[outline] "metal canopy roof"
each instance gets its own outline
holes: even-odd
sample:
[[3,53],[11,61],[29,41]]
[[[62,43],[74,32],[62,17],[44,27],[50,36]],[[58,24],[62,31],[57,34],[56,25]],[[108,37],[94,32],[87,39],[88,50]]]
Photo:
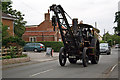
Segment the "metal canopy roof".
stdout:
[[93,28],[93,30],[94,30],[98,33],[100,33],[100,30],[96,28],[95,29],[92,25],[86,24],[78,24],[78,26],[85,28]]

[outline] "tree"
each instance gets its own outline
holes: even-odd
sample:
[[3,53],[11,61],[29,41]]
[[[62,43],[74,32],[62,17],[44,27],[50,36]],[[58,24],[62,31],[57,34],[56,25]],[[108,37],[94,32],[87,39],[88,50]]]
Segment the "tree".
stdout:
[[109,34],[109,32],[108,32],[104,34],[103,37],[103,41],[101,41],[101,43],[105,42],[109,43],[110,47],[111,46],[115,44],[120,44],[120,36],[119,36],[115,34],[113,35]]
[[113,44],[115,40],[115,44],[120,44],[120,36],[114,34],[113,36],[112,34],[112,38],[113,42]]
[[111,34],[110,36],[109,32],[105,33],[103,36],[103,40],[106,41],[109,39],[111,39]]
[[8,35],[7,29],[8,31],[8,26],[3,26],[2,24],[2,39],[3,39],[7,37],[8,37],[9,33]]
[[25,29],[25,27],[24,27],[26,23],[26,20],[25,22],[23,16],[25,15],[23,14],[19,11],[15,10],[12,9],[12,4],[11,6],[12,2],[2,2],[2,12],[3,12],[12,16],[15,18],[16,18],[14,22],[14,27],[15,25],[14,30],[15,34],[19,37],[21,38],[23,33],[24,33]]
[[2,23],[0,21],[0,48],[1,50],[2,42]]
[[115,21],[113,22],[117,22],[117,27],[114,27],[115,31],[116,34],[120,36],[120,11],[119,11],[115,13]]

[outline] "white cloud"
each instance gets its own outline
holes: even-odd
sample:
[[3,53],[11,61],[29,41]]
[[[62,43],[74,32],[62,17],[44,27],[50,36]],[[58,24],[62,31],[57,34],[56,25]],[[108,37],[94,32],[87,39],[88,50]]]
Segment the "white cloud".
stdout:
[[69,15],[73,18],[78,18],[80,22],[80,20],[82,20],[86,23],[90,24],[94,26],[94,24],[96,21],[98,25],[98,29],[99,28],[101,32],[100,34],[102,35],[104,31],[104,29],[105,29],[111,33],[113,33],[113,31],[112,27],[114,27],[113,20],[114,22],[114,15],[115,17],[114,13],[118,10],[118,1],[120,0],[12,0],[13,2],[13,8],[19,10],[23,13],[25,14],[25,21],[26,19],[28,23],[26,24],[32,24],[36,25],[40,23],[44,20],[44,13],[46,13],[49,8],[52,4],[60,4]]

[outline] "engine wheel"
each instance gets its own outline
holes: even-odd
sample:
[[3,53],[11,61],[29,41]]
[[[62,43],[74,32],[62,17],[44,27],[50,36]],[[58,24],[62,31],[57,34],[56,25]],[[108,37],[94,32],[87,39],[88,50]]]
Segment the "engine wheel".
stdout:
[[100,51],[99,50],[99,42],[96,42],[95,49],[95,55],[92,56],[91,61],[92,64],[98,64],[99,60]]
[[63,46],[60,50],[59,55],[59,62],[61,66],[64,66],[66,63],[66,54],[64,50],[64,48]]
[[87,48],[86,47],[83,49],[82,58],[82,62],[84,67],[87,67],[88,65],[88,61],[89,61],[88,57],[86,53],[87,52]]
[[99,55],[94,55],[96,56],[92,56],[92,58],[91,63],[94,64],[98,64],[99,59]]

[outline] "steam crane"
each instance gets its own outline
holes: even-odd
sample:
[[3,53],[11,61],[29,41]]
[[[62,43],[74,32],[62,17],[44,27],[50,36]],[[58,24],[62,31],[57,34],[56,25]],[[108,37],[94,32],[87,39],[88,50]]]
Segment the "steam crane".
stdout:
[[[100,51],[99,50],[99,42],[98,38],[97,38],[95,33],[97,33],[96,29],[92,26],[87,24],[78,24],[78,19],[76,18],[73,19],[67,14],[61,6],[61,5],[52,4],[54,5],[50,6],[50,11],[53,11],[55,15],[52,18],[52,24],[54,27],[57,23],[58,24],[61,36],[64,46],[65,47],[61,47],[59,54],[59,62],[61,66],[65,66],[67,58],[68,58],[68,59],[71,64],[75,64],[77,61],[78,60],[82,60],[82,63],[84,67],[87,67],[88,65],[89,60],[90,60],[92,64],[97,64],[99,60]],[[72,25],[69,24],[67,19],[66,16],[67,16],[71,19],[72,19]]]

